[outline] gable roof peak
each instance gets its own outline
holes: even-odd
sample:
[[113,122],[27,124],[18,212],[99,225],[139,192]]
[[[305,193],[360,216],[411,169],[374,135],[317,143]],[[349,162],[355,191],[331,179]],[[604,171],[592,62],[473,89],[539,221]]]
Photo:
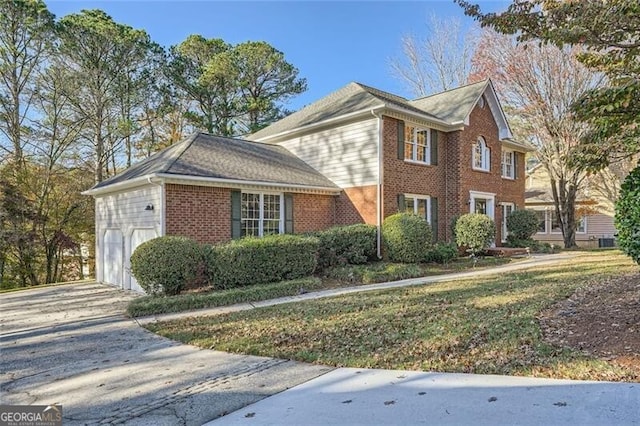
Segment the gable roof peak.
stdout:
[[475,82],[468,83],[463,85],[445,90],[427,95],[416,98],[410,101],[413,102],[419,101],[428,98],[445,94],[456,91],[463,90],[467,90],[473,87],[474,88],[481,86],[485,86],[491,83],[490,77],[482,80]]

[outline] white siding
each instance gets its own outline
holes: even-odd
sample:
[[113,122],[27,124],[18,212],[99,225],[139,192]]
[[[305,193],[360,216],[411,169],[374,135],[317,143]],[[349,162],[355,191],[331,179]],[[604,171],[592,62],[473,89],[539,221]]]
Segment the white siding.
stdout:
[[337,185],[344,188],[358,186],[373,185],[377,183],[378,156],[377,147],[378,136],[377,118],[373,118],[333,128],[323,130],[282,142],[281,145],[285,147],[335,183]]
[[[158,185],[148,185],[143,187],[124,192],[97,196],[95,200],[96,216],[96,277],[98,281],[105,281],[105,267],[102,263],[105,232],[109,230],[118,230],[122,233],[124,240],[123,245],[124,249],[123,274],[122,282],[114,284],[126,289],[131,289],[130,259],[132,248],[131,240],[134,230],[149,230],[148,235],[162,235],[162,211],[163,207],[162,192],[162,187]],[[153,205],[153,210],[146,210],[147,205]]]
[[614,218],[611,216],[600,214],[593,215],[589,215],[587,218],[588,222],[587,231],[588,235],[591,235],[598,238],[612,238],[617,232],[614,225]]

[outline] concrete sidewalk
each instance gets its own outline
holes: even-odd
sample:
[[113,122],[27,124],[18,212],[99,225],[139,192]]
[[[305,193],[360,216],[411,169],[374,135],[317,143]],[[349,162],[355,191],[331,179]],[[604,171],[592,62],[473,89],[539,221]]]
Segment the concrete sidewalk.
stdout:
[[429,373],[423,372],[341,368],[253,404],[211,422],[207,426],[240,425],[404,425],[426,424],[449,425],[640,425],[640,384],[559,380],[486,375]]
[[408,279],[396,281],[339,288],[306,293],[300,295],[284,297],[257,302],[247,303],[182,312],[152,315],[133,319],[139,324],[143,325],[154,322],[202,316],[220,315],[227,313],[308,300],[312,300],[349,294],[372,291],[405,287],[457,280],[461,280],[518,271],[555,264],[577,257],[580,253],[566,253],[533,255],[524,260],[513,263],[485,269],[474,269],[463,272]]

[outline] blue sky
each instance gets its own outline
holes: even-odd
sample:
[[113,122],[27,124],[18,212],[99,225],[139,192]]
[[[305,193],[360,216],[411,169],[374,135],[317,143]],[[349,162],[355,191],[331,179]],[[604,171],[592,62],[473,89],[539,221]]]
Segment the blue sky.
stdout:
[[[287,60],[299,69],[301,77],[307,78],[308,90],[290,101],[286,107],[296,110],[355,80],[402,96],[410,97],[403,84],[391,74],[389,59],[399,55],[402,35],[412,34],[423,37],[428,31],[428,17],[432,14],[444,17],[458,16],[465,25],[475,25],[452,0],[394,1],[198,1],[123,1],[45,0],[49,10],[59,18],[70,13],[76,13],[83,9],[102,9],[117,21],[148,32],[153,40],[166,47],[179,43],[191,34],[200,34],[207,38],[219,38],[234,44],[246,41],[265,41],[284,53]],[[502,10],[511,2],[504,0],[480,1],[485,10]]]

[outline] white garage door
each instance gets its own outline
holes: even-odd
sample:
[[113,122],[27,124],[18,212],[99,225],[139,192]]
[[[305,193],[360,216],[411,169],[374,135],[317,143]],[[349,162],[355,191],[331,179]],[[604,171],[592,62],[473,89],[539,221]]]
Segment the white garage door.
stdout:
[[[130,248],[130,253],[133,254],[136,248],[141,244],[149,240],[157,237],[156,231],[153,229],[134,229],[131,237]],[[136,280],[132,275],[130,279],[131,287],[130,285],[131,290],[141,292],[145,292],[139,285]]]
[[105,231],[103,243],[103,261],[102,265],[103,271],[103,280],[104,282],[122,287],[123,285],[123,262],[124,258],[123,251],[123,236],[121,231],[116,229],[110,229]]

